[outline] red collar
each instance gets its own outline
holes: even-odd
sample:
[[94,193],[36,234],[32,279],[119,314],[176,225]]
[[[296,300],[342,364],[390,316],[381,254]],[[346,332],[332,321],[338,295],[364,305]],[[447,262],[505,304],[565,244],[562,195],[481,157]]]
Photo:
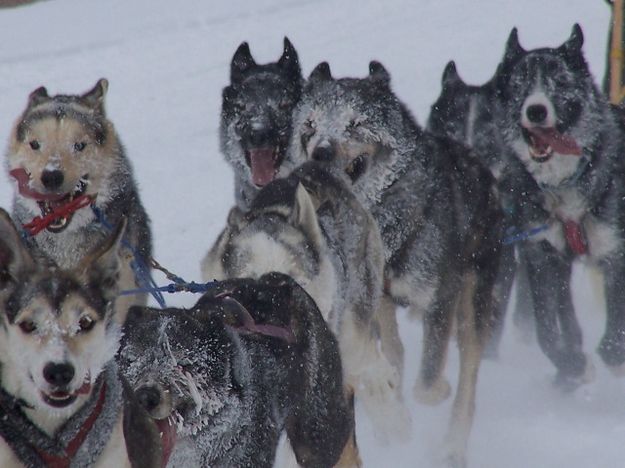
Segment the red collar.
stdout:
[[74,438],[70,441],[65,449],[65,456],[60,456],[54,455],[36,448],[38,454],[45,463],[47,468],[69,468],[71,461],[84,441],[90,431],[101,413],[105,402],[106,386],[103,382],[100,392],[100,396],[93,410],[81,427],[79,431]]
[[575,221],[569,220],[563,220],[565,237],[570,250],[577,255],[583,255],[588,253],[588,242],[581,224]]

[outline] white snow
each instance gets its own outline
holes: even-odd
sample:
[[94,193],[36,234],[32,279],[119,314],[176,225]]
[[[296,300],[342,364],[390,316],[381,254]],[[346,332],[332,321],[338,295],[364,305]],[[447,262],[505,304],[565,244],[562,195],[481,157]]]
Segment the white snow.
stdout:
[[[365,76],[370,59],[380,60],[391,73],[393,86],[423,124],[438,93],[444,65],[453,58],[464,81],[479,85],[492,76],[511,28],[517,26],[523,47],[557,46],[569,36],[573,22],[581,23],[585,37],[584,51],[596,78],[603,78],[609,9],[602,0],[445,0],[377,0],[341,1],[321,0],[188,1],[154,0],[55,0],[0,12],[0,141],[7,141],[11,126],[24,108],[29,92],[44,84],[51,94],[86,92],[101,76],[111,80],[106,106],[133,162],[143,201],[152,219],[156,258],[164,265],[189,280],[200,281],[199,262],[223,226],[233,199],[233,175],[219,152],[217,131],[222,87],[228,82],[230,58],[241,41],[248,40],[257,62],[274,61],[282,52],[282,37],[287,34],[297,49],[306,76],[319,61],[328,60],[335,76]],[[511,325],[506,330],[499,362],[484,362],[479,383],[476,420],[468,454],[471,468],[619,468],[625,466],[625,383],[609,374],[594,352],[604,323],[603,307],[583,266],[574,275],[575,300],[585,331],[586,348],[597,368],[597,380],[565,398],[553,390],[549,382],[555,370],[535,345],[522,343]],[[421,326],[402,317],[401,329],[407,350],[405,392],[413,421],[413,433],[409,443],[380,444],[360,407],[357,415],[359,443],[366,467],[403,467],[428,466],[442,440],[450,410],[449,402],[435,408],[420,406],[410,400],[420,351]],[[0,184],[0,206],[10,208],[13,186],[4,175]],[[167,296],[169,305],[191,305],[195,298],[190,295]],[[457,355],[453,346],[447,373],[453,383],[457,374]]]

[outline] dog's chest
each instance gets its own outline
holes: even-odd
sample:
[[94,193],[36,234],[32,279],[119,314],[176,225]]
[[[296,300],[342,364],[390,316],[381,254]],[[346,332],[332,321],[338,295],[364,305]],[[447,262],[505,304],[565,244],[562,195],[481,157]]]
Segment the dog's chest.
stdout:
[[593,259],[598,260],[610,254],[620,247],[621,240],[615,227],[609,223],[596,217],[590,213],[586,198],[575,188],[544,192],[543,208],[551,215],[548,224],[548,228],[537,236],[535,240],[547,240],[560,252],[570,250],[577,254],[586,254]]

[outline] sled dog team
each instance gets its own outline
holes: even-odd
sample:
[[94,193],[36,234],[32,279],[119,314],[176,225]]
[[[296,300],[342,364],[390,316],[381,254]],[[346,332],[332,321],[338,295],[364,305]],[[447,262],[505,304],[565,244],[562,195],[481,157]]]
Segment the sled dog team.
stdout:
[[[592,359],[582,352],[582,335],[570,294],[571,263],[582,258],[603,271],[607,312],[606,330],[598,348],[600,358],[617,373],[625,372],[625,128],[621,115],[597,89],[582,53],[583,34],[578,24],[559,48],[523,49],[513,29],[494,77],[482,86],[466,85],[451,61],[443,72],[442,89],[424,130],[392,91],[390,74],[379,62],[371,61],[366,78],[333,78],[328,63],[321,63],[304,80],[295,48],[285,37],[283,54],[275,63],[257,64],[245,42],[232,57],[229,86],[224,87],[220,131],[221,151],[234,170],[236,202],[220,235],[201,262],[204,281],[216,281],[191,309],[147,308],[147,294],[119,295],[142,285],[138,277],[152,259],[150,227],[122,144],[105,111],[106,79],[82,95],[51,95],[42,87],[33,91],[10,136],[5,165],[16,187],[11,217],[0,208],[0,466],[57,467],[270,466],[361,466],[355,432],[354,401],[361,402],[381,440],[409,440],[411,424],[402,394],[404,350],[398,331],[396,307],[423,318],[423,350],[413,397],[426,404],[438,404],[453,393],[444,371],[451,334],[456,332],[461,363],[450,421],[436,465],[467,467],[467,447],[475,410],[476,381],[482,356],[495,354],[513,281],[522,297],[514,317],[534,322],[538,344],[557,369],[554,384],[567,393],[593,377]],[[279,438],[284,431],[289,444],[277,458]]]

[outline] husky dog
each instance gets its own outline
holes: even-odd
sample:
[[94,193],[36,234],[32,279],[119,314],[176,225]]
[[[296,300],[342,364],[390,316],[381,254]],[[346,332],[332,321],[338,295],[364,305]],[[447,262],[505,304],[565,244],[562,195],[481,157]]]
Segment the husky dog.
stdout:
[[350,414],[343,395],[341,365],[337,343],[310,296],[288,276],[272,272],[257,279],[232,279],[219,283],[190,310],[170,309],[160,310],[138,307],[131,308],[128,319],[129,328],[122,342],[121,359],[123,368],[139,398],[154,418],[175,426],[179,438],[169,466],[272,467],[280,433],[284,427],[301,466],[334,466],[350,431]]
[[[94,88],[82,95],[61,95],[50,97],[43,86],[31,93],[25,110],[16,123],[11,136],[6,157],[6,163],[9,173],[17,182],[13,206],[13,216],[21,228],[38,216],[52,216],[55,211],[64,208],[82,198],[102,213],[106,222],[112,226],[118,224],[123,215],[129,220],[125,238],[145,260],[151,255],[151,237],[148,218],[141,204],[129,161],[112,124],[105,115],[104,100],[108,87],[108,80],[100,79]],[[41,232],[28,237],[27,241],[37,254],[49,258],[61,268],[70,269],[109,234],[109,229],[97,219],[92,209],[85,206],[77,210],[60,215]],[[125,260],[121,273],[121,290],[136,287],[129,260]],[[123,311],[132,303],[145,303],[145,295],[117,301],[117,306]],[[125,312],[117,317],[123,321]]]
[[245,210],[259,189],[271,181],[280,173],[291,131],[291,114],[300,97],[303,82],[297,52],[285,36],[283,54],[277,62],[261,65],[257,65],[251,54],[247,41],[241,44],[232,58],[230,78],[231,82],[223,91],[220,133],[222,152],[235,171],[235,197],[237,205]]
[[[432,105],[427,124],[428,130],[463,143],[474,150],[475,154],[499,182],[500,196],[506,218],[505,227],[506,237],[512,237],[516,231],[513,211],[515,194],[508,192],[510,184],[507,178],[510,171],[506,170],[505,165],[508,159],[504,154],[508,150],[503,142],[498,126],[495,120],[497,102],[495,80],[491,80],[483,85],[475,86],[466,84],[459,75],[454,62],[450,61],[445,68],[442,77],[442,91],[436,102]],[[526,337],[530,335],[532,302],[525,265],[522,257],[517,264],[513,242],[502,246],[499,274],[495,287],[496,306],[495,311],[497,315],[494,325],[493,334],[485,351],[488,355],[496,356],[513,281],[516,276],[517,296],[514,318],[515,323]]]
[[[453,320],[457,318],[461,355],[461,372],[450,426],[448,460],[451,465],[463,466],[473,413],[476,383],[482,348],[491,327],[492,313],[492,290],[498,267],[501,213],[492,175],[461,145],[451,140],[434,136],[419,127],[407,109],[391,91],[389,74],[379,62],[370,62],[370,75],[364,79],[333,79],[328,64],[323,62],[313,70],[294,115],[294,133],[289,150],[294,160],[312,159],[326,162],[346,172],[352,181],[352,188],[358,198],[371,212],[381,231],[385,257],[385,289],[392,300],[424,314],[424,341],[421,370],[414,394],[424,402],[437,402],[449,396],[450,386],[442,374]],[[394,307],[386,298],[384,307]]]
[[349,189],[347,177],[341,172],[335,174],[323,163],[311,161],[301,166],[286,178],[273,181],[260,191],[246,214],[236,207],[231,210],[226,228],[204,260],[202,267],[204,279],[244,276],[257,277],[270,271],[280,271],[293,277],[312,296],[339,342],[346,385],[364,405],[382,439],[390,433],[405,439],[409,431],[408,413],[401,403],[401,367],[392,365],[379,350],[380,328],[389,317],[377,316],[383,285],[383,247],[375,221]]
[[[570,291],[571,266],[575,259],[581,258],[599,266],[604,274],[607,311],[606,330],[598,349],[601,359],[612,368],[621,367],[625,361],[625,313],[622,308],[625,297],[625,263],[620,260],[625,253],[625,213],[624,138],[616,115],[596,86],[582,54],[583,36],[580,26],[575,24],[569,39],[557,48],[544,48],[526,51],[519,44],[516,28],[511,31],[498,75],[501,103],[500,125],[505,142],[513,150],[519,179],[528,173],[534,182],[532,190],[519,193],[517,219],[527,230],[541,224],[548,228],[519,245],[528,261],[529,278],[534,300],[537,337],[541,348],[557,368],[556,383],[566,389],[574,388],[591,377],[592,363],[582,350],[582,332],[576,318]],[[526,204],[525,198],[531,198],[539,203]]]
[[21,241],[19,233],[6,212],[0,209],[0,466],[5,467],[38,467],[135,466],[158,467],[162,464],[159,437],[155,424],[120,380],[114,358],[120,338],[120,325],[114,320],[119,264],[118,251],[124,224],[73,269],[62,270],[35,262]]

